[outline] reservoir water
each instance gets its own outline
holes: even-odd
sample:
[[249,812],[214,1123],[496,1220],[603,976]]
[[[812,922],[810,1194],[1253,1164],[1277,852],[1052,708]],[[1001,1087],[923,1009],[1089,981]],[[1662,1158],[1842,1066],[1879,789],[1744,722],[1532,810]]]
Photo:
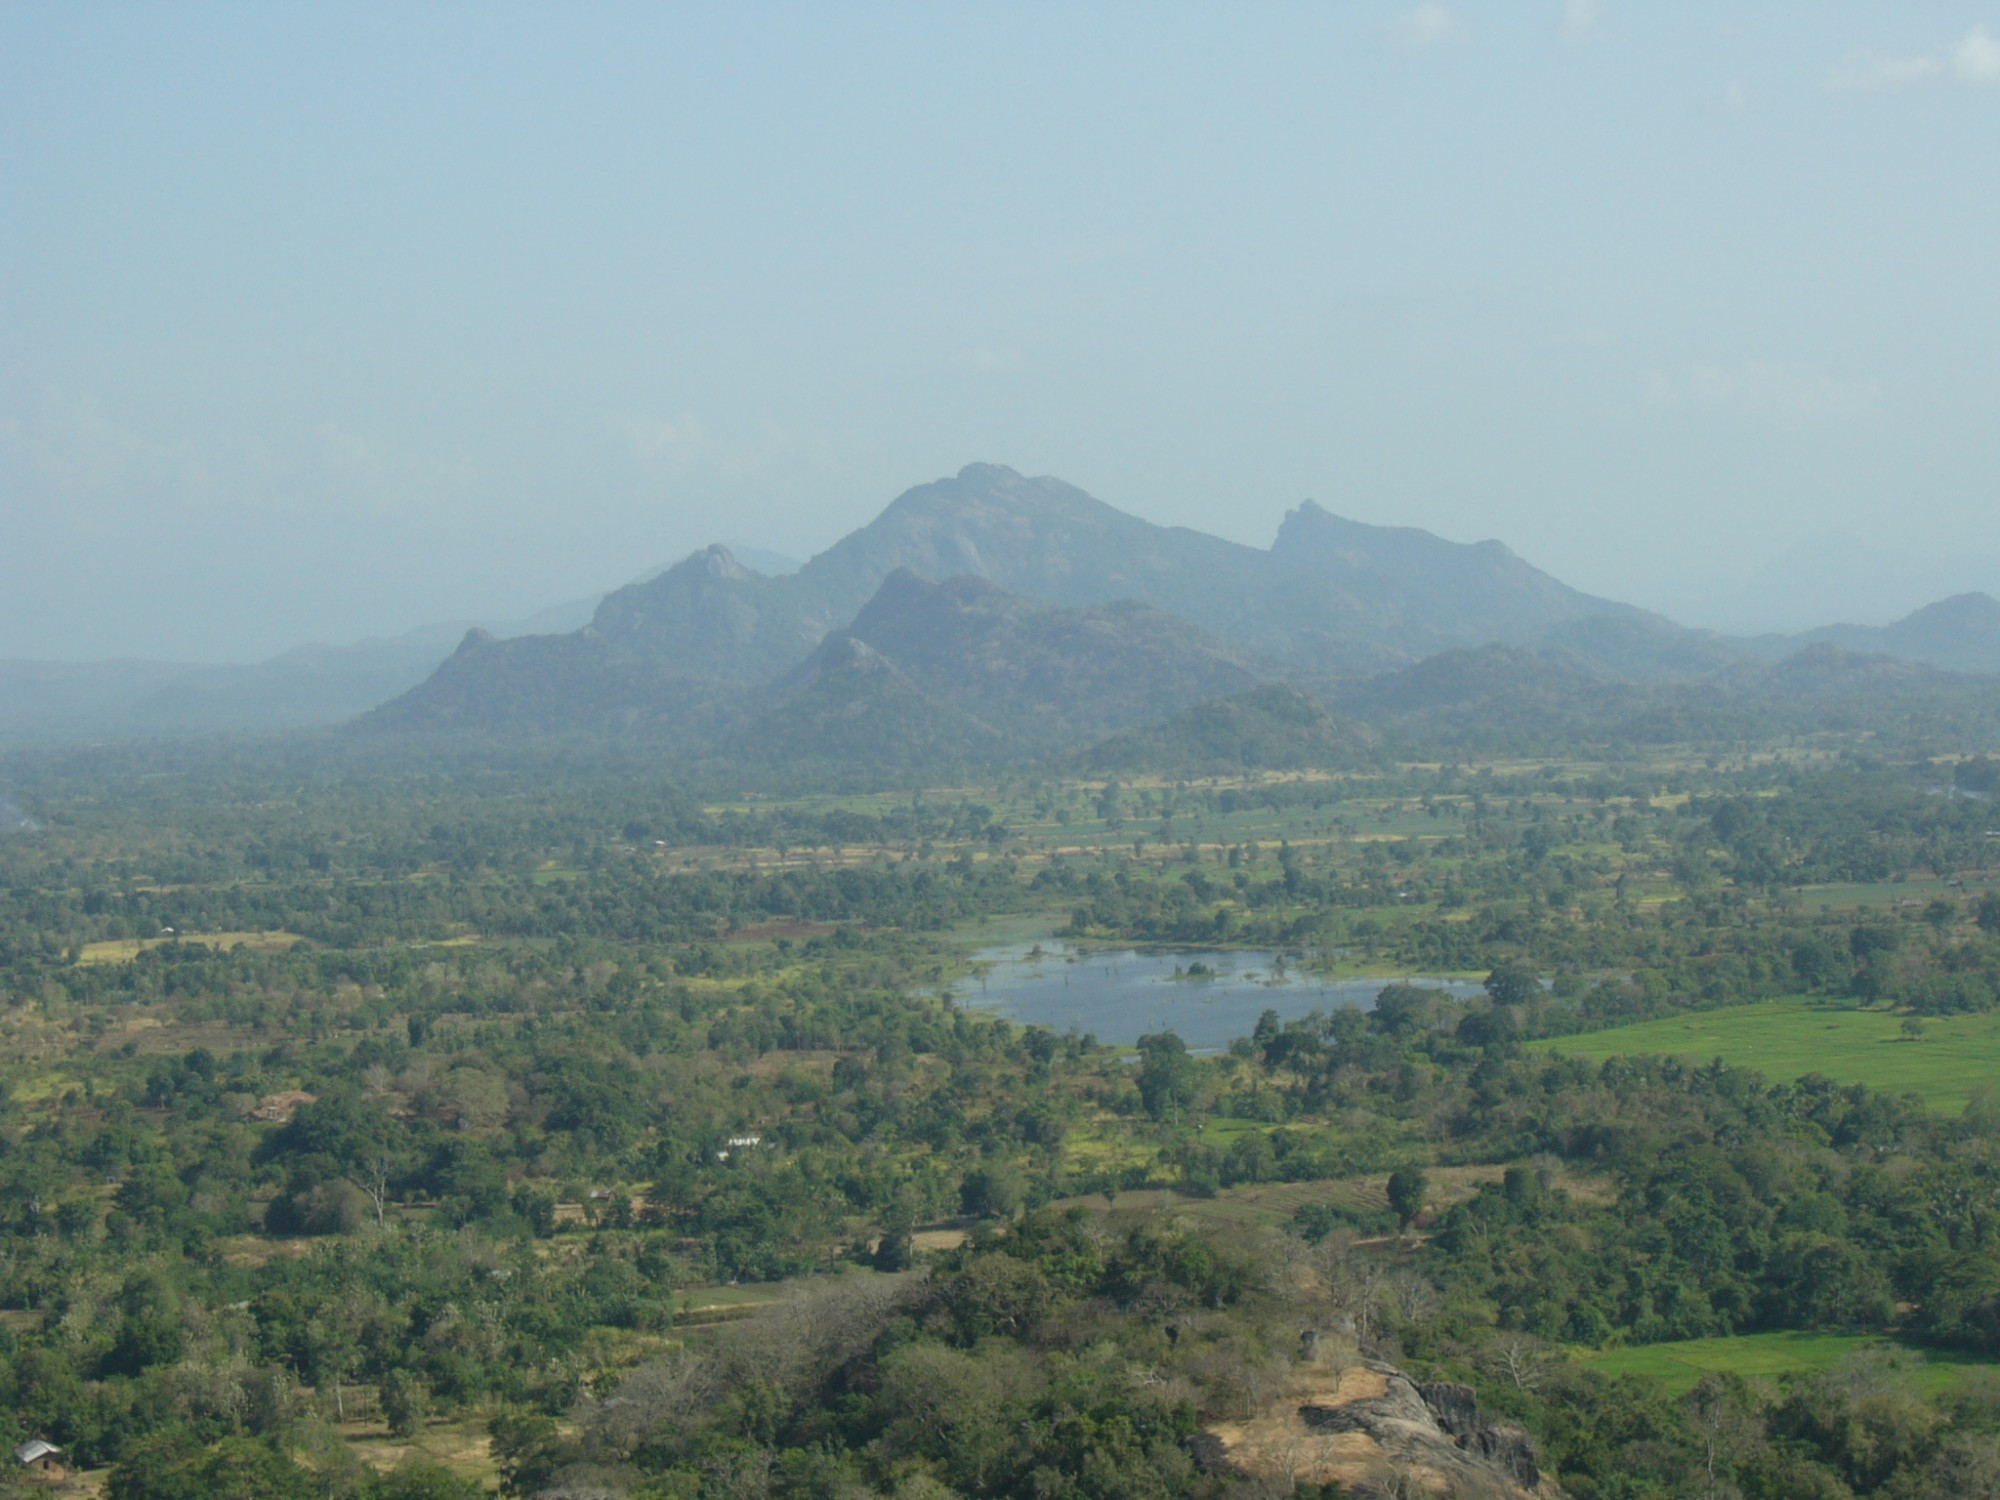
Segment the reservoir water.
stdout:
[[991,947],[974,955],[975,975],[953,986],[954,997],[965,1006],[993,1011],[1015,1022],[1094,1035],[1102,1044],[1131,1045],[1142,1035],[1172,1029],[1194,1050],[1218,1050],[1252,1031],[1259,1015],[1268,1008],[1285,1021],[1341,1007],[1371,1009],[1380,990],[1394,982],[1411,982],[1462,998],[1481,992],[1478,982],[1419,978],[1330,980],[1308,972],[1273,951],[1080,949],[1053,939]]

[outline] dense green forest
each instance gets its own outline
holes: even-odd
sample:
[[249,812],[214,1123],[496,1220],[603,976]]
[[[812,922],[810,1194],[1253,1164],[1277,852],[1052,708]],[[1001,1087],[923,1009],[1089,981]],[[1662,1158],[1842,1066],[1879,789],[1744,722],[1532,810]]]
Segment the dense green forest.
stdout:
[[[1105,779],[1033,768],[949,788],[688,784],[643,761],[559,750],[437,758],[302,741],[18,754],[0,764],[0,790],[29,820],[0,839],[0,1437],[57,1444],[73,1488],[133,1500],[196,1495],[828,1497],[1115,1497],[1561,1492],[1580,1497],[2000,1495],[2000,1214],[2000,1093],[1961,1106],[1856,1079],[1762,1059],[1623,1055],[1616,1028],[1803,996],[1797,1015],[1896,1017],[1897,1076],[1915,1077],[2000,1006],[2000,862],[1994,761],[1852,744],[1653,748],[1616,759],[1395,760],[1344,771]],[[1014,1026],[970,1006],[973,955],[998,932],[1181,949],[1261,948],[1332,976],[1380,978],[1373,1008],[1247,1020],[1227,1050]],[[1613,1371],[1610,1357],[1705,1340],[1748,1352],[1784,1339],[1847,1353],[1760,1379],[1723,1364],[1688,1383]],[[1414,1389],[1443,1424],[1439,1452],[1397,1450],[1366,1414]],[[1408,975],[1475,977],[1481,993],[1459,1000]]]

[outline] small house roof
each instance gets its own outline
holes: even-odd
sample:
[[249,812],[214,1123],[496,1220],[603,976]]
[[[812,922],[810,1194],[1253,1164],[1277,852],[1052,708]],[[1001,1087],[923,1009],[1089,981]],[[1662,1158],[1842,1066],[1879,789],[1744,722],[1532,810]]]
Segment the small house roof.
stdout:
[[15,1459],[23,1465],[31,1464],[44,1457],[61,1452],[57,1446],[40,1439],[33,1439],[18,1445],[14,1450]]

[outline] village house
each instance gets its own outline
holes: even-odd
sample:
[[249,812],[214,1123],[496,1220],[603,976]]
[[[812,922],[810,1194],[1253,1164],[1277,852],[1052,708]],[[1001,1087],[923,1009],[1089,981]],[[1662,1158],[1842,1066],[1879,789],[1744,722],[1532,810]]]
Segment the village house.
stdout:
[[65,1472],[59,1461],[60,1448],[41,1439],[33,1439],[20,1444],[13,1450],[16,1461],[24,1469],[38,1478],[57,1480],[65,1478]]

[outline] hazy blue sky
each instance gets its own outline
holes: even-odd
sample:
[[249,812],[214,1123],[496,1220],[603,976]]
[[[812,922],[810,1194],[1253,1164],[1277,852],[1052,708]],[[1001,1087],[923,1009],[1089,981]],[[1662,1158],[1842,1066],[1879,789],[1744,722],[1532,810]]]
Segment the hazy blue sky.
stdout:
[[720,536],[805,555],[869,518],[900,490],[980,459],[1062,476],[1126,510],[1263,544],[1298,500],[1467,540],[1496,536],[1572,583],[1714,625],[1889,613],[2000,577],[2000,3],[1112,5],[119,5],[0,3],[0,657],[132,654],[231,660],[460,616],[506,617],[604,588]]

